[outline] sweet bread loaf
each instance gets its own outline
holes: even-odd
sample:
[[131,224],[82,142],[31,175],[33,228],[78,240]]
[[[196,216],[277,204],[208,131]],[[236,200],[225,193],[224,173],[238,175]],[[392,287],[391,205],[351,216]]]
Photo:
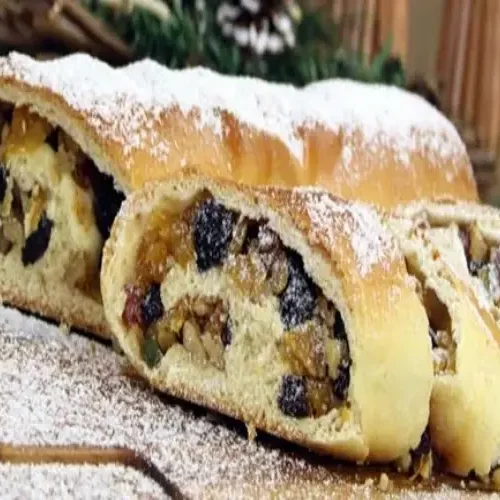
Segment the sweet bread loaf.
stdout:
[[418,445],[427,423],[432,373],[432,362],[425,312],[407,277],[402,258],[372,209],[338,200],[320,190],[253,187],[229,181],[210,179],[190,169],[166,182],[151,184],[129,196],[123,204],[104,249],[101,279],[104,308],[110,327],[132,364],[155,388],[243,420],[251,428],[262,429],[326,454],[354,461],[392,461]]
[[[225,77],[207,70],[172,71],[146,60],[118,70],[80,53],[53,61],[40,62],[16,53],[0,59],[1,144],[0,193],[1,212],[0,251],[0,295],[5,302],[104,336],[108,333],[101,305],[98,278],[102,245],[125,194],[148,182],[168,177],[190,164],[199,165],[210,175],[233,178],[251,184],[271,183],[287,185],[320,184],[332,192],[389,206],[421,196],[474,200],[478,197],[463,145],[448,121],[417,98],[398,91],[331,82],[323,85],[338,93],[338,105],[325,105],[322,93],[312,87],[303,91],[288,86],[268,84],[257,80]],[[397,127],[387,126],[397,110],[392,103],[407,104],[407,119]],[[373,114],[360,112],[373,100]],[[426,184],[421,179],[429,174],[433,180]]]
[[[482,305],[467,276],[467,263],[457,226],[433,227],[407,219],[394,219],[387,222],[399,240],[406,259],[408,271],[414,277],[416,286],[429,318],[429,334],[432,340],[434,364],[434,381],[432,393],[429,429],[432,446],[447,470],[465,477],[471,472],[483,477],[498,465],[500,457],[500,428],[497,421],[500,408],[500,330],[490,310]],[[476,208],[485,218],[492,213],[488,210]]]
[[[345,80],[328,80],[312,84],[301,90],[288,85],[275,84],[251,78],[229,77],[201,68],[170,70],[150,60],[143,60],[119,70],[138,83],[151,89],[160,113],[159,127],[169,145],[167,162],[169,173],[188,165],[200,165],[206,173],[251,184],[288,186],[309,185],[321,186],[339,197],[360,200],[386,207],[421,199],[446,199],[478,201],[477,189],[465,146],[454,127],[444,116],[420,97],[400,89]],[[204,141],[198,141],[198,130],[193,133],[191,121],[179,116],[177,107],[202,116]],[[137,171],[139,184],[165,176],[154,168]]]

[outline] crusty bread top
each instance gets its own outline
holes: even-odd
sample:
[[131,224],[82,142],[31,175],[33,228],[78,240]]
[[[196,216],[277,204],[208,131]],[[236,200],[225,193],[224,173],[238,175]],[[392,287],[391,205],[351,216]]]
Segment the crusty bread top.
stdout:
[[[164,178],[190,164],[202,164],[207,172],[253,184],[322,185],[335,194],[388,205],[421,197],[432,198],[447,197],[470,200],[477,200],[477,190],[464,146],[452,124],[421,98],[401,90],[346,81],[328,81],[312,85],[301,91],[289,85],[273,84],[255,79],[223,76],[207,69],[171,70],[147,59],[120,69],[113,69],[106,64],[83,54],[76,54],[55,60],[40,62],[13,52],[8,57],[0,59],[0,99],[31,105],[39,113],[66,130],[103,171],[113,174],[119,185],[126,190],[142,186],[145,182]],[[399,184],[401,189],[392,190],[391,182]],[[374,175],[379,186],[371,186]]]

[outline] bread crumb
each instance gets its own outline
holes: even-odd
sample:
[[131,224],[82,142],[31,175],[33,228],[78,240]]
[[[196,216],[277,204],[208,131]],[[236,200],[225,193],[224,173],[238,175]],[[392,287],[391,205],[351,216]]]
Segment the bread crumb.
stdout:
[[365,486],[369,487],[373,486],[374,482],[373,478],[367,478],[364,483]]
[[249,442],[250,441],[254,441],[257,435],[257,432],[255,427],[253,424],[247,423],[246,425],[248,437]]
[[380,490],[386,492],[390,489],[392,485],[392,481],[391,481],[388,476],[385,472],[383,473],[382,473],[380,477],[378,486]]
[[466,488],[466,484],[464,480],[462,479],[460,482],[460,486],[464,489]]
[[70,325],[63,322],[59,324],[59,327],[60,331],[65,335],[69,335],[71,330],[71,329]]
[[492,482],[493,487],[497,490],[500,490],[500,468],[498,468],[493,471],[491,476]]

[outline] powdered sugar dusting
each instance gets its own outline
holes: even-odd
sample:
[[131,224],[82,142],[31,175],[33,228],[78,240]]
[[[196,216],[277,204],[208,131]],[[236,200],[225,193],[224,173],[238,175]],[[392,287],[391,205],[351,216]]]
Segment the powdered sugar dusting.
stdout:
[[140,472],[134,469],[118,465],[62,465],[57,464],[45,465],[33,465],[29,464],[17,465],[2,463],[0,467],[0,481],[3,496],[8,493],[8,499],[20,499],[35,498],[39,500],[51,500],[55,498],[82,498],[116,499],[120,498],[135,499],[156,499],[165,498],[165,494],[159,486],[153,480],[146,477]]
[[12,78],[34,87],[48,89],[61,97],[74,110],[84,112],[91,125],[104,137],[119,142],[127,157],[134,149],[153,147],[151,154],[157,153],[160,160],[168,149],[168,144],[161,144],[153,126],[160,110],[154,106],[154,102],[149,92],[133,80],[123,75],[118,76],[115,70],[103,62],[84,54],[74,54],[59,59],[40,62],[22,54],[14,53],[0,60],[0,73],[2,77]]
[[[291,451],[281,450],[271,443],[249,442],[234,429],[209,414],[178,406],[175,402],[162,400],[144,385],[123,375],[123,360],[109,348],[75,335],[64,335],[58,328],[9,309],[0,307],[0,442],[29,445],[59,445],[124,446],[148,458],[189,498],[322,498],[340,495],[345,498],[371,497],[376,491],[376,480],[380,472],[358,469],[356,474],[343,472],[335,464],[316,463]],[[15,497],[21,486],[13,478],[30,478],[21,497],[44,498],[38,494],[43,474],[60,477],[64,483],[57,488],[76,487],[69,495],[73,498],[106,497],[107,490],[98,490],[112,482],[111,492],[119,488],[114,480],[121,481],[123,488],[133,487],[127,481],[134,476],[135,491],[152,487],[132,471],[113,466],[81,468],[77,466],[63,470],[57,465],[35,468],[4,465],[0,467],[0,479],[3,494]],[[402,491],[420,498],[453,498],[457,490],[445,485],[434,484],[432,491],[421,490],[422,486],[404,487]],[[120,490],[114,498],[130,498]],[[148,498],[162,498],[152,494],[144,494]]]
[[331,195],[319,189],[303,188],[298,188],[294,190],[306,199],[306,209],[312,224],[313,237],[315,232],[326,233],[328,247],[334,247],[340,235],[347,235],[357,260],[357,266],[361,275],[366,276],[375,265],[385,265],[393,259],[396,253],[396,246],[392,237],[382,225],[380,218],[372,208],[366,205],[358,203],[354,204],[335,200]]
[[[221,138],[227,138],[230,132],[225,129],[224,113],[229,113],[242,125],[280,140],[302,167],[306,168],[307,130],[318,126],[338,134],[342,139],[340,160],[356,177],[370,170],[370,165],[379,166],[387,154],[400,165],[411,167],[411,153],[425,154],[436,167],[446,168],[445,177],[451,180],[464,169],[465,147],[453,125],[440,113],[419,97],[396,88],[335,79],[310,85],[301,91],[293,86],[267,82],[254,78],[221,75],[209,69],[198,67],[181,70],[172,70],[147,59],[116,70],[104,63],[83,54],[75,54],[55,60],[40,62],[18,53],[14,53],[0,60],[0,76],[11,77],[37,88],[48,88],[67,102],[74,110],[84,112],[91,125],[96,128],[99,135],[117,142],[125,154],[127,165],[131,165],[131,153],[136,149],[147,150],[156,160],[168,162],[169,153],[175,145],[158,133],[160,116],[176,107],[200,128],[208,127]],[[361,166],[352,163],[357,156],[354,148],[361,148],[373,156],[373,161]],[[332,171],[338,158],[332,155]]]
[[[354,136],[361,132],[362,146],[375,155],[384,150],[391,150],[400,164],[411,168],[410,154],[420,152],[427,155],[438,165],[442,165],[444,160],[453,162],[466,156],[466,148],[453,124],[441,113],[419,96],[395,87],[375,84],[369,84],[343,79],[333,79],[310,84],[304,91],[308,100],[316,101],[316,109],[321,115],[321,120],[334,130],[343,129],[345,146],[342,157],[348,167],[354,156],[349,146]],[[450,180],[454,178],[457,172],[449,169],[446,175]]]

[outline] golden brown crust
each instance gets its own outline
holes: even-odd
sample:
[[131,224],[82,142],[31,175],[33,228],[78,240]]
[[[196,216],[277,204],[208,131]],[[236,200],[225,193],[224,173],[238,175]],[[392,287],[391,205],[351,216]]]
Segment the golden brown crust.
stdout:
[[[160,389],[242,419],[257,427],[325,453],[351,460],[391,461],[417,445],[427,422],[432,373],[430,347],[424,310],[407,280],[403,261],[371,209],[336,200],[324,192],[304,189],[293,191],[277,188],[254,188],[223,180],[211,180],[192,171],[187,171],[170,182],[150,185],[130,196],[123,205],[104,250],[101,282],[105,312],[112,331],[139,372]],[[334,300],[341,310],[348,333],[353,362],[350,399],[352,404],[348,431],[336,432],[327,417],[322,420],[289,418],[249,394],[244,398],[235,399],[224,376],[202,368],[181,348],[168,351],[158,368],[151,370],[142,361],[138,345],[123,326],[121,318],[124,302],[123,288],[130,276],[136,250],[135,239],[141,237],[138,229],[148,217],[148,213],[165,200],[189,200],[202,189],[207,189],[226,206],[256,218],[266,218],[285,244],[302,254],[305,268],[329,300]]]
[[[35,62],[23,56],[12,55],[0,61],[0,98],[13,102],[31,104],[39,113],[65,129],[104,172],[111,173],[122,188],[128,190],[140,187],[149,181],[164,179],[188,165],[196,166],[208,174],[237,180],[244,183],[293,186],[302,185],[321,185],[335,195],[375,203],[387,208],[421,198],[432,199],[448,198],[477,201],[478,195],[471,167],[464,146],[447,120],[411,95],[395,94],[408,108],[401,111],[430,116],[428,130],[420,128],[416,120],[412,131],[398,142],[397,130],[386,138],[384,128],[390,130],[389,122],[374,133],[371,125],[378,118],[368,115],[370,126],[354,113],[353,124],[337,117],[334,104],[330,110],[314,92],[300,92],[289,87],[235,80],[201,72],[191,74],[192,79],[199,78],[201,91],[206,92],[203,79],[227,85],[232,92],[251,94],[265,109],[257,108],[249,119],[237,115],[237,109],[223,108],[218,95],[207,93],[208,111],[198,106],[186,106],[182,98],[183,85],[168,83],[180,75],[147,61],[135,64],[138,74],[134,80],[129,69],[113,70],[102,63],[80,55],[67,57],[56,62]],[[375,110],[381,123],[394,95],[377,92],[372,96],[382,102]],[[358,97],[372,99],[367,87],[356,87],[354,95],[346,94],[355,109]],[[150,71],[165,87],[157,87],[157,82],[147,81]],[[59,80],[68,79],[62,84],[51,76],[59,72]],[[339,93],[337,101],[342,101],[345,94]],[[171,96],[162,101],[160,95]]]

